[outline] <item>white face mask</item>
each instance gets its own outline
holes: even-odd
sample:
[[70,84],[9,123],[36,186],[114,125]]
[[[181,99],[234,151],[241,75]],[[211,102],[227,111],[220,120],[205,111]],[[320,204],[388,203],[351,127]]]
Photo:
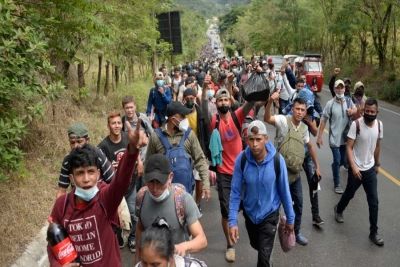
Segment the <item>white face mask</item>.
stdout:
[[158,197],[154,197],[156,196],[152,195],[150,191],[148,191],[151,198],[156,202],[160,202],[166,199],[169,195],[169,191],[168,186],[163,193],[164,194],[162,194]]
[[344,97],[344,94],[337,94],[336,92],[336,96],[339,100],[340,99]]
[[189,123],[187,118],[183,119],[181,122],[180,120],[179,126],[179,130],[184,132],[187,131],[188,127],[189,127]]

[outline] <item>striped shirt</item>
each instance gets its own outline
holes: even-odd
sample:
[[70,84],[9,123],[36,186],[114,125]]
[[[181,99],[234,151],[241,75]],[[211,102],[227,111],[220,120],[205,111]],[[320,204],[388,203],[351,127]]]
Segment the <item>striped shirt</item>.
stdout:
[[[98,159],[98,169],[100,169],[100,176],[99,181],[103,181],[109,184],[114,177],[115,175],[114,169],[112,168],[111,164],[103,153],[99,148],[95,147],[96,155]],[[69,171],[69,162],[70,154],[68,154],[64,159],[61,168],[58,184],[59,187],[64,188],[68,188],[70,184]]]

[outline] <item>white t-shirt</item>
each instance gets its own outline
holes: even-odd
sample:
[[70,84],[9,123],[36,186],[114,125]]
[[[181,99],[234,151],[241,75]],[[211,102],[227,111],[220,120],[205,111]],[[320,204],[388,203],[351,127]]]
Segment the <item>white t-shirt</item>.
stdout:
[[[178,267],[185,267],[185,263],[184,258],[178,255],[174,255],[175,266]],[[201,267],[201,265],[196,261],[192,261],[190,265],[190,267]],[[141,263],[140,262],[134,267],[142,267]]]
[[355,140],[353,148],[354,161],[360,171],[365,171],[371,169],[375,164],[374,153],[376,146],[377,140],[383,138],[383,129],[382,122],[379,121],[380,125],[380,133],[379,135],[378,120],[375,120],[374,126],[370,127],[366,125],[363,118],[357,119],[360,123],[360,132],[358,136],[356,133],[356,122],[354,121],[351,126],[348,133],[348,138]]
[[[283,115],[275,115],[275,126],[277,130],[277,135],[275,139],[275,147],[279,147],[285,136],[288,132],[289,130],[287,120],[285,116]],[[304,144],[307,144],[310,140],[308,129],[307,125],[303,124],[307,127],[302,128],[305,130],[302,132],[302,136]],[[301,124],[304,122],[300,122],[299,126],[297,127],[296,128],[292,122],[290,124],[291,129],[298,131],[300,128]],[[287,115],[289,116],[289,120],[291,121],[292,117],[291,115]]]

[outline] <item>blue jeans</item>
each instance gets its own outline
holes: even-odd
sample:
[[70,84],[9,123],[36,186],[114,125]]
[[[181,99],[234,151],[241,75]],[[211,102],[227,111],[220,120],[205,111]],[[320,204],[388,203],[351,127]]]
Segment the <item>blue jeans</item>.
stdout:
[[303,168],[306,175],[309,187],[309,192],[311,205],[311,209],[312,215],[319,215],[318,194],[317,192],[313,193],[312,185],[311,181],[316,169],[315,163],[313,161],[309,153],[310,152],[307,152],[303,163]]
[[295,221],[294,228],[296,236],[299,233],[301,224],[302,214],[303,201],[302,190],[301,178],[299,177],[298,179],[289,186],[292,199],[294,203],[293,207],[295,215]]
[[361,180],[357,179],[353,174],[351,167],[349,167],[348,174],[348,182],[345,190],[337,206],[337,212],[342,213],[345,209],[351,200],[354,196],[360,185],[363,185],[366,195],[369,208],[370,234],[372,236],[377,235],[378,229],[377,225],[378,217],[378,204],[379,204],[377,188],[377,176],[375,171],[375,167],[373,167],[368,170],[364,171],[360,171],[362,178]]
[[279,114],[281,114],[282,116],[283,112],[282,111],[284,110],[289,103],[289,100],[284,100],[280,98],[279,99]]
[[347,162],[346,149],[346,145],[342,145],[339,147],[330,147],[332,151],[333,157],[332,170],[333,174],[334,186],[336,187],[340,185],[340,166],[348,164]]
[[[137,193],[136,188],[134,188],[131,193],[130,195],[126,196],[125,197],[128,207],[130,214],[132,226],[130,234],[128,238],[128,241],[135,240],[136,227],[137,221],[137,217],[135,216],[136,200]],[[135,179],[136,178],[135,174],[134,177],[131,179]]]

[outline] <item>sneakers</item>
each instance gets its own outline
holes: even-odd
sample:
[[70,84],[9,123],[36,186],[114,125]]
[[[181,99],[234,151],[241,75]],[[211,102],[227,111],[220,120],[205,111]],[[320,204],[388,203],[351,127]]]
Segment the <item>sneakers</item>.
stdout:
[[128,246],[131,252],[134,253],[135,253],[136,249],[135,251],[135,240],[128,240]]
[[335,187],[334,190],[336,194],[343,194],[344,191],[343,188],[339,185]]
[[323,225],[324,223],[324,222],[320,217],[319,215],[313,215],[313,224],[316,225]]
[[308,240],[300,233],[296,235],[296,242],[303,246],[308,244]]
[[118,241],[119,247],[120,249],[124,248],[125,244],[125,241],[123,237],[123,232],[121,228],[118,228],[116,233]]
[[235,249],[233,248],[228,248],[225,255],[225,258],[227,262],[234,262],[235,260]]
[[338,213],[337,210],[337,205],[334,206],[335,220],[339,223],[343,223],[344,221],[343,215],[342,213]]

